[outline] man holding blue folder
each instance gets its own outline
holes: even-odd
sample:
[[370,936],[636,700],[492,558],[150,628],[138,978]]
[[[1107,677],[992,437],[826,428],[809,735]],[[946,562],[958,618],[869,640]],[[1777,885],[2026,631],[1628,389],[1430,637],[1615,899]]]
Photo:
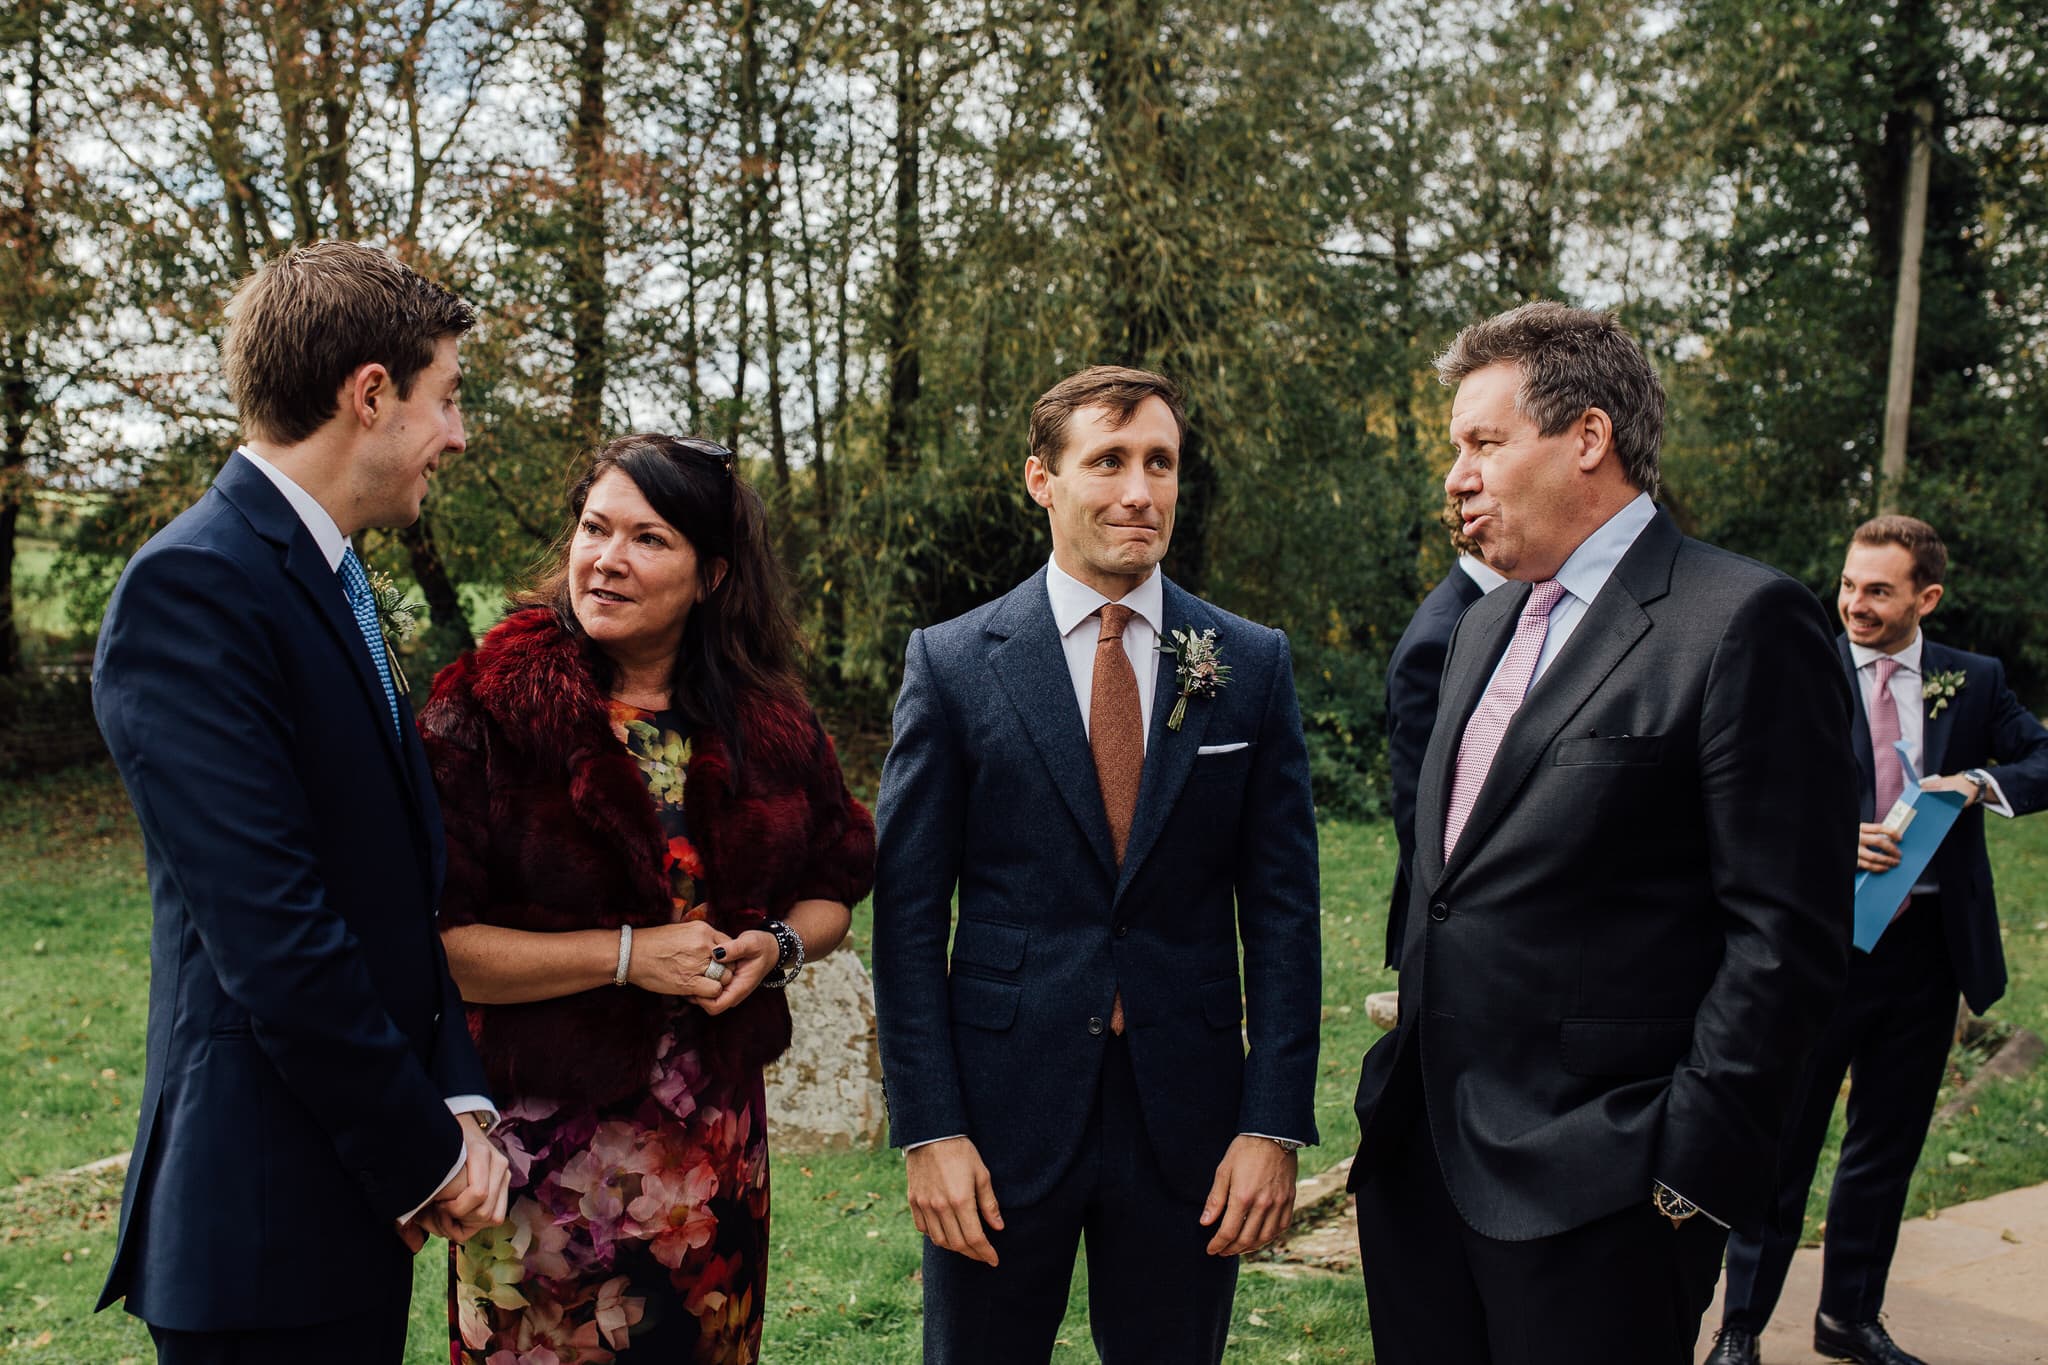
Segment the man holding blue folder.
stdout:
[[1958,990],[1981,1013],[2004,993],[2006,974],[1984,835],[1984,809],[2009,817],[2048,806],[2048,732],[2013,696],[2000,661],[1926,640],[1918,625],[1942,599],[1947,552],[1935,529],[1916,518],[1884,515],[1859,526],[1848,549],[1838,591],[1839,654],[1859,700],[1852,737],[1863,779],[1858,867],[1877,874],[1899,864],[1899,847],[1882,822],[1909,780],[1894,745],[1902,741],[1918,770],[1930,774],[1922,788],[1959,793],[1968,803],[1873,949],[1852,954],[1847,988],[1817,1050],[1781,1150],[1779,1194],[1771,1223],[1762,1237],[1731,1236],[1724,1324],[1709,1365],[1752,1365],[1800,1237],[1807,1194],[1844,1074],[1852,1077],[1845,1137],[1827,1211],[1822,1294],[1815,1322],[1815,1351],[1868,1365],[1923,1365],[1891,1340],[1878,1319],[1909,1184],[1927,1131],[1953,1036]]

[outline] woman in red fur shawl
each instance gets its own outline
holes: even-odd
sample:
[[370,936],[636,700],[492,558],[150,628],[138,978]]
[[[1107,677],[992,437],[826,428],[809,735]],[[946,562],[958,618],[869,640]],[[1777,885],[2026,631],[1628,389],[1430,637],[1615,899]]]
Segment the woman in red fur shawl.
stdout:
[[874,834],[797,682],[795,642],[756,494],[735,474],[731,453],[705,440],[638,434],[606,445],[571,492],[574,527],[553,570],[477,648],[439,674],[421,720],[447,826],[448,874],[441,919],[449,963],[504,1116],[497,1131],[514,1165],[510,1219],[451,1252],[451,1352],[458,1365],[527,1365],[530,1361],[748,1364],[758,1359],[767,1271],[768,1174],[762,1069],[787,1046],[791,1019],[780,987],[841,941],[873,874]]

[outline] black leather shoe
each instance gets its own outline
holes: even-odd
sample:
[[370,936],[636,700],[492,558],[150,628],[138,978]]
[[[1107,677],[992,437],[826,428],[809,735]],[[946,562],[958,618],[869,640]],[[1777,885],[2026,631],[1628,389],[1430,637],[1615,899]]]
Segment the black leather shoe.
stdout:
[[1846,1360],[1861,1365],[1928,1365],[1923,1360],[1900,1349],[1877,1320],[1854,1322],[1836,1318],[1817,1312],[1814,1325],[1814,1349],[1818,1354],[1837,1360]]
[[1706,1365],[1760,1365],[1760,1343],[1758,1334],[1740,1327],[1725,1326],[1716,1333],[1714,1348],[1706,1360]]

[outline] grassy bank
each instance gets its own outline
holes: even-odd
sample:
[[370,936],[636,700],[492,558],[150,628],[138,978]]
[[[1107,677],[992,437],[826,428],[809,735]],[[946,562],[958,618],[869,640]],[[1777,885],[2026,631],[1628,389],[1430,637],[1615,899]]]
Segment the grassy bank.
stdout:
[[[0,797],[0,1124],[0,1357],[97,1365],[153,1359],[145,1332],[123,1313],[89,1314],[111,1255],[118,1180],[55,1175],[130,1145],[141,1084],[149,918],[140,851],[126,802],[110,772],[90,768],[26,783]],[[918,1243],[904,1207],[901,1158],[884,1153],[778,1160],[774,1172],[774,1254],[764,1358],[815,1365],[872,1365],[919,1360]],[[1393,984],[1379,964],[1393,841],[1384,825],[1331,824],[1323,829],[1325,940],[1323,1060],[1316,1101],[1325,1144],[1304,1154],[1310,1171],[1348,1155],[1356,1132],[1349,1108],[1359,1057],[1376,1036],[1363,1011],[1365,994]],[[1930,1137],[1912,1195],[1913,1214],[2048,1177],[2048,1071],[1989,1089],[1971,1111]],[[1362,1290],[1355,1278],[1282,1280],[1252,1266],[1240,1282],[1230,1359],[1258,1365],[1371,1360]],[[2012,988],[1993,1016],[2048,1033],[2048,818],[1993,823],[1992,846],[2006,922]],[[409,1365],[445,1362],[442,1264],[431,1256],[420,1262]],[[1062,1362],[1092,1361],[1079,1273],[1057,1357]],[[1977,1063],[1963,1054],[1951,1079],[1959,1083]],[[866,951],[865,918],[858,920],[852,947]]]

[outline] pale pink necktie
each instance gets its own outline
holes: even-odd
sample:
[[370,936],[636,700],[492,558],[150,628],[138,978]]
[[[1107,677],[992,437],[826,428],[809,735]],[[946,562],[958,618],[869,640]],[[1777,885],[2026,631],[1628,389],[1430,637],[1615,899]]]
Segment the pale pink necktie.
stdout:
[[1882,658],[1875,662],[1876,691],[1868,709],[1873,752],[1875,809],[1873,819],[1881,823],[1903,792],[1904,776],[1894,744],[1901,738],[1901,725],[1895,699],[1890,690],[1890,682],[1898,667],[1896,659]]
[[[1904,774],[1895,745],[1902,735],[1896,700],[1890,689],[1890,682],[1899,665],[1894,658],[1881,658],[1875,662],[1876,691],[1869,708],[1874,768],[1875,821],[1882,822],[1903,792]],[[1910,893],[1894,913],[1893,920],[1904,912],[1911,902]]]
[[1554,579],[1536,583],[1516,625],[1514,636],[1465,729],[1459,749],[1445,826],[1444,853],[1447,861],[1470,814],[1499,747],[1530,686],[1546,639],[1549,613],[1566,592],[1562,584]]

